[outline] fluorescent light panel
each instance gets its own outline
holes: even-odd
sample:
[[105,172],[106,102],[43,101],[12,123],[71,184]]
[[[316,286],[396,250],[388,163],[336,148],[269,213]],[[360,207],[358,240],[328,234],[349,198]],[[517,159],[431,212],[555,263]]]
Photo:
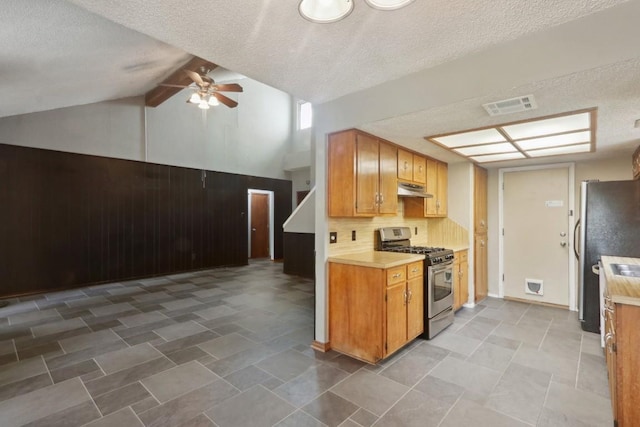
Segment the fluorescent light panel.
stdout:
[[500,161],[506,160],[521,159],[526,157],[522,153],[518,152],[512,152],[514,153],[491,154],[492,155],[474,156],[468,158],[475,161],[481,163]]
[[545,148],[549,148],[567,145],[590,142],[591,136],[591,131],[583,131],[572,133],[552,136],[518,141],[514,141],[524,150],[532,150]]
[[454,151],[465,156],[470,156],[491,154],[513,152],[519,151],[511,143],[505,142],[504,143],[488,144],[476,146],[457,148],[452,151]]
[[538,137],[566,132],[586,129],[590,129],[590,113],[586,112],[580,114],[533,121],[518,124],[503,126],[501,127],[508,135],[511,139],[516,140],[527,138]]
[[536,150],[528,151],[527,154],[532,157],[538,157],[558,155],[566,154],[583,153],[589,152],[591,149],[591,145],[589,142],[584,144],[579,144],[575,145],[558,147]]
[[500,142],[504,142],[507,140],[494,128],[481,130],[461,133],[440,137],[430,138],[449,148],[453,148],[458,147],[474,145],[487,144]]

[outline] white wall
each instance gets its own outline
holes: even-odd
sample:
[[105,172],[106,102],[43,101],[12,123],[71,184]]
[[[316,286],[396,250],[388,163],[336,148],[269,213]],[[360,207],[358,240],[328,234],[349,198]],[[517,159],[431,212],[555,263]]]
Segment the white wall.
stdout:
[[243,79],[241,83],[244,89],[243,93],[228,95],[237,98],[239,106],[233,110],[223,106],[213,107],[205,112],[194,105],[187,105],[188,91],[183,91],[156,108],[146,108],[146,148],[145,143],[145,110],[142,97],[124,99],[4,118],[0,119],[0,143],[133,160],[273,178],[287,179],[283,164],[284,155],[292,150],[292,99],[288,94],[250,79]]
[[34,113],[0,118],[0,143],[29,147],[134,160],[144,160],[144,118],[143,99],[138,97]]

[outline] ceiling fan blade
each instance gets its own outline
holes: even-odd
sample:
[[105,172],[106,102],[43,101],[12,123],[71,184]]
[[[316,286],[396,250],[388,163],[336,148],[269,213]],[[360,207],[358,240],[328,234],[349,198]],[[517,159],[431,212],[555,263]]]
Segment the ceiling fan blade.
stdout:
[[199,85],[204,85],[205,83],[201,76],[197,73],[189,70],[183,70],[193,81]]
[[230,108],[235,108],[238,104],[237,102],[217,92],[215,92],[211,94],[213,95],[211,96],[215,96],[219,101],[225,105]]
[[160,83],[159,86],[167,87],[184,88],[189,88],[190,86],[179,85],[169,84]]
[[243,88],[238,84],[235,83],[231,84],[215,84],[211,87],[215,90],[220,91],[239,92],[243,92]]

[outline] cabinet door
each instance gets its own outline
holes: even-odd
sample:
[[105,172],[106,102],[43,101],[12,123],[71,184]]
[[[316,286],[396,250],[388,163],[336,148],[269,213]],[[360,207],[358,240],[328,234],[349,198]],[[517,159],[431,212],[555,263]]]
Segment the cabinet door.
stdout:
[[424,303],[423,299],[424,293],[424,279],[422,276],[409,280],[407,283],[407,297],[408,301],[407,306],[407,341],[416,337],[424,331]]
[[406,281],[386,288],[386,305],[386,342],[385,355],[391,354],[404,345],[407,341],[407,319],[406,296]]
[[448,164],[441,162],[437,162],[437,195],[436,208],[438,216],[446,217],[448,210]]
[[379,142],[379,214],[385,214],[396,215],[398,202],[397,189],[397,177],[398,173],[397,164],[397,148],[387,143]]
[[413,178],[413,154],[401,149],[398,150],[397,161],[398,179],[406,181],[411,181]]
[[426,189],[427,193],[432,194],[434,197],[425,199],[425,209],[424,214],[428,216],[437,216],[438,184],[438,162],[431,159],[426,159]]
[[475,233],[487,233],[487,170],[478,166],[474,166],[474,223]]
[[459,300],[460,306],[468,302],[469,295],[468,288],[468,260],[461,260],[459,268]]
[[474,240],[474,245],[475,249],[474,254],[474,261],[475,269],[474,273],[475,283],[475,301],[477,302],[485,298],[488,294],[487,271],[487,234],[476,234]]
[[377,214],[379,197],[378,191],[379,179],[379,145],[378,140],[367,135],[361,135],[357,135],[356,158],[356,215],[371,216]]
[[420,184],[425,184],[426,180],[426,158],[417,155],[413,155],[413,181]]
[[458,252],[456,252],[455,255],[452,273],[453,274],[452,278],[453,298],[454,296],[453,309],[458,310],[462,304],[461,300],[460,279],[460,263],[459,256],[460,256]]

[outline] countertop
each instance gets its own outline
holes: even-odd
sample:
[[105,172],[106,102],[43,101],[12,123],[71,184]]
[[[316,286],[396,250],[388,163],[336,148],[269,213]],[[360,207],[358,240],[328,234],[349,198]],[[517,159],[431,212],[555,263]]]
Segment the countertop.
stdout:
[[362,266],[367,267],[386,269],[417,261],[424,260],[425,256],[417,254],[410,254],[389,252],[375,251],[369,251],[365,252],[361,252],[328,257],[329,262]]
[[640,278],[636,277],[631,277],[616,275],[612,272],[611,264],[625,264],[640,265],[640,258],[634,258],[607,256],[602,256],[601,258],[607,283],[608,292],[613,302],[618,303],[640,306]]

